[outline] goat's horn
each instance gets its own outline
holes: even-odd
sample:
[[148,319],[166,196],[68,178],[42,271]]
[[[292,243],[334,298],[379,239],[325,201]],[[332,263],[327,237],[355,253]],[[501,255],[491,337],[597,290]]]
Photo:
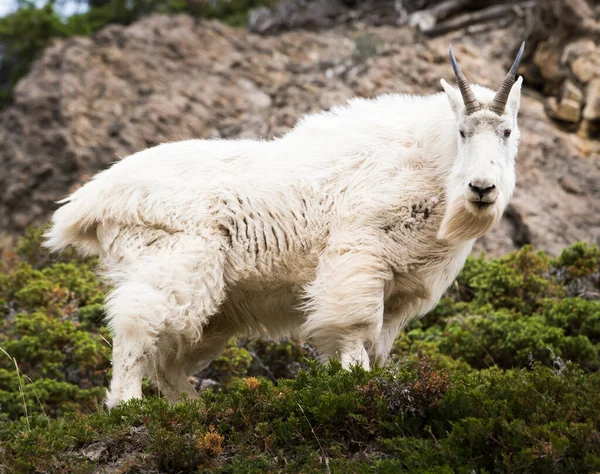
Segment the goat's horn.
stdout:
[[458,86],[462,96],[466,109],[467,116],[481,109],[481,105],[477,100],[473,92],[464,75],[461,71],[453,52],[452,46],[450,45],[449,51],[451,63],[456,77]]
[[516,81],[517,70],[523,54],[525,43],[523,41],[516,58],[512,66],[503,81],[490,106],[490,109],[498,115],[503,115],[511,89]]

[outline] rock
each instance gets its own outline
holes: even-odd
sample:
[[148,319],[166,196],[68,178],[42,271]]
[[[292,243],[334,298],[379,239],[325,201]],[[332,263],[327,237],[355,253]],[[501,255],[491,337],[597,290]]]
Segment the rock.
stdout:
[[286,372],[285,377],[288,378],[295,378],[298,373],[304,368],[300,362],[296,361],[291,361],[286,367]]
[[562,89],[562,98],[572,100],[580,104],[584,103],[583,102],[583,93],[580,88],[576,85],[570,80],[566,80],[563,84]]
[[220,383],[212,379],[208,378],[203,378],[200,376],[189,376],[188,380],[196,390],[200,392],[210,388],[218,388],[222,385]]
[[280,28],[279,18],[273,15],[270,8],[263,6],[252,10],[248,17],[248,23],[247,23],[249,30],[259,34],[263,34],[275,31]]
[[583,105],[583,92],[570,80],[566,80],[562,86],[560,101],[554,98],[549,98],[546,102],[546,110],[549,116],[555,119],[561,120],[572,123],[578,123],[581,118],[581,109]]
[[31,219],[31,216],[26,212],[15,212],[13,216],[12,215],[12,219],[14,223],[17,227],[18,228],[24,229],[29,223]]
[[197,390],[201,392],[213,387],[215,389],[220,387],[221,385],[220,383],[215,381],[216,380],[208,379],[203,379],[200,384]]
[[562,99],[559,103],[555,98],[549,98],[546,103],[547,112],[550,117],[568,122],[578,123],[581,117],[581,104],[574,100],[566,98]]
[[565,46],[561,59],[561,62],[570,65],[574,62],[574,60],[582,56],[592,53],[596,51],[596,45],[594,41],[588,38],[584,38],[570,43]]
[[109,455],[107,444],[103,442],[95,442],[86,446],[85,446],[79,450],[79,454],[85,457],[92,462],[96,462],[107,457],[108,453]]
[[579,184],[573,177],[567,175],[560,178],[559,182],[562,188],[567,192],[573,194],[581,194],[581,188]]
[[581,138],[587,139],[591,137],[592,136],[594,127],[593,127],[591,122],[585,119],[580,122],[579,127],[577,131],[577,136]]
[[310,2],[295,0],[288,0],[277,3],[274,7],[269,8],[265,6],[251,12],[248,19],[248,29],[253,32],[260,34],[271,34],[285,30],[301,28],[322,28],[330,25],[341,17],[344,10],[342,3],[337,0],[314,0]]
[[547,87],[550,87],[554,84],[559,85],[567,75],[568,71],[561,63],[560,58],[560,50],[552,40],[540,42],[535,51],[533,57],[533,62],[537,67],[542,78]]
[[586,105],[583,111],[583,117],[588,120],[600,120],[600,78],[596,78],[590,82],[587,86],[586,91],[586,97],[585,99]]
[[600,53],[594,51],[594,53],[583,55],[574,60],[571,66],[571,70],[575,77],[581,82],[585,84],[595,77],[600,77]]
[[351,22],[361,22],[372,25],[399,24],[407,15],[409,11],[427,6],[433,0],[405,0],[401,2],[394,0],[363,0],[359,2],[352,0],[284,0],[275,3],[273,7],[260,7],[251,11],[248,18],[247,27],[251,32],[264,35],[299,29],[322,30],[342,25]]
[[525,245],[531,244],[531,231],[525,220],[521,211],[514,203],[510,203],[507,207],[504,214],[504,221],[509,223],[511,228],[510,233],[511,240],[517,247],[521,247]]

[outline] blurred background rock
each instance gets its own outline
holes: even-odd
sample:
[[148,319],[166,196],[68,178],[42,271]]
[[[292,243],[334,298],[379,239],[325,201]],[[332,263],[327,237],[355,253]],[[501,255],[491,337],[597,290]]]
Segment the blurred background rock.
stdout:
[[369,97],[388,92],[430,93],[440,91],[439,78],[453,79],[446,52],[451,42],[470,80],[496,89],[522,39],[528,42],[521,70],[526,86],[520,119],[522,134],[516,195],[501,225],[477,244],[476,251],[483,249],[496,256],[529,243],[554,255],[576,240],[600,242],[600,28],[598,3],[591,0],[533,0],[519,1],[441,0],[91,0],[40,2],[5,2],[0,29],[0,248],[10,248],[27,225],[44,223],[60,199],[98,171],[123,156],[164,141],[197,138],[271,137],[286,132],[303,114],[327,108],[356,95]]

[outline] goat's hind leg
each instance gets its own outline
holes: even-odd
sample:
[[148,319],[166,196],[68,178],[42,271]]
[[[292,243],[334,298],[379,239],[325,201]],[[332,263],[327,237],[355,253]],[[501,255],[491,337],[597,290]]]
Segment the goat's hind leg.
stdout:
[[156,239],[146,242],[149,237],[155,236],[145,228],[133,228],[127,231],[121,230],[113,240],[107,239],[106,248],[110,250],[114,247],[116,256],[123,256],[124,260],[116,260],[108,275],[117,287],[108,300],[108,318],[115,337],[114,360],[114,375],[107,401],[109,407],[131,398],[141,398],[141,378],[146,375],[148,366],[156,369],[157,379],[169,393],[167,398],[176,399],[181,390],[193,396],[193,389],[187,381],[184,365],[165,360],[157,365],[152,362],[158,355],[157,343],[170,333],[200,335],[207,318],[216,312],[225,295],[225,285],[223,277],[223,256],[219,249],[219,242],[194,235],[159,233]]
[[213,315],[212,321],[204,329],[201,340],[188,348],[180,354],[170,353],[159,347],[159,351],[149,359],[148,374],[155,382],[159,390],[171,404],[180,401],[182,392],[189,399],[195,399],[199,396],[187,377],[205,368],[222,352],[230,338],[234,335],[233,327],[222,320],[222,314]]
[[105,402],[107,407],[111,408],[120,403],[135,398],[142,398],[142,379],[145,373],[147,360],[148,356],[143,348],[136,344],[122,335],[116,335],[113,340],[113,344],[112,377],[110,389],[106,396]]
[[182,393],[189,399],[194,399],[198,398],[198,394],[189,381],[185,369],[183,361],[179,361],[174,355],[170,355],[161,357],[159,353],[150,358],[148,366],[148,374],[152,380],[156,383],[158,389],[167,399],[170,403],[174,403],[180,400]]
[[149,359],[155,355],[158,337],[164,329],[165,315],[170,309],[165,295],[150,285],[136,282],[128,282],[120,285],[110,295],[107,306],[109,325],[113,332],[113,375],[109,392],[106,397],[106,406],[110,408],[129,399],[142,397],[142,379],[146,372]]
[[223,352],[229,341],[236,333],[234,326],[228,320],[223,313],[217,313],[211,318],[204,330],[202,338],[189,352],[186,357],[186,366],[188,373],[198,372],[204,369],[217,357]]

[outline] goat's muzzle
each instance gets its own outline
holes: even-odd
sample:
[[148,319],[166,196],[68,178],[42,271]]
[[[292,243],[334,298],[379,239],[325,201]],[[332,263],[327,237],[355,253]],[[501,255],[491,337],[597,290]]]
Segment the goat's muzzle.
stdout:
[[498,195],[498,190],[495,184],[491,180],[487,179],[478,178],[470,181],[468,184],[465,197],[474,208],[478,210],[488,208],[496,202]]

